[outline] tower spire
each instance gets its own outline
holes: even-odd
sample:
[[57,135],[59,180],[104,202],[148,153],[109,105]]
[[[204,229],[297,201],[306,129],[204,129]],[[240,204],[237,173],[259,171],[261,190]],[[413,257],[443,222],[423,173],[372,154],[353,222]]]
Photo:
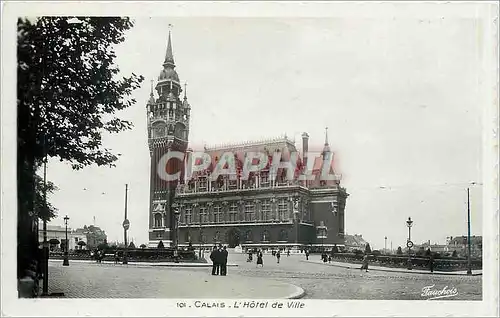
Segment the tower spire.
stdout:
[[171,30],[173,26],[172,24],[169,24],[169,32],[168,39],[167,50],[164,63],[163,65],[166,67],[169,66],[173,68],[175,65],[174,61],[173,54],[171,39]]
[[330,147],[328,141],[328,127],[325,127],[325,142],[323,150],[323,158],[326,158],[326,154],[330,152]]
[[184,100],[188,99],[187,98],[187,82],[185,82],[184,85]]
[[155,102],[153,90],[154,82],[152,79],[151,81],[150,96],[149,103],[152,104]]

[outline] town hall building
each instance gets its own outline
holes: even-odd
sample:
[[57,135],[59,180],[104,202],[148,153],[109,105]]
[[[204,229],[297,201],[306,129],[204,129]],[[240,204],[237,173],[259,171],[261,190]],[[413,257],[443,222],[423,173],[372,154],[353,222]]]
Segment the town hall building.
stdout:
[[205,151],[215,163],[189,180],[174,182],[166,182],[157,174],[158,163],[161,157],[170,151],[178,151],[188,154],[192,150],[188,148],[189,126],[191,108],[184,89],[184,95],[175,66],[170,32],[169,34],[166,57],[156,85],[147,104],[148,124],[148,137],[151,160],[149,226],[149,247],[157,247],[160,241],[166,246],[184,246],[205,247],[220,243],[224,245],[263,248],[319,248],[344,247],[346,191],[340,184],[341,178],[337,176],[334,180],[321,180],[320,175],[325,165],[330,165],[327,170],[336,175],[331,162],[335,155],[330,149],[326,132],[323,150],[319,156],[308,159],[309,135],[303,132],[298,172],[308,166],[308,160],[313,160],[313,180],[288,180],[282,170],[273,175],[269,166],[257,172],[252,172],[249,178],[242,178],[239,169],[233,178],[222,176],[213,181],[211,177],[214,166],[225,152],[234,152],[240,167],[245,154],[252,151],[266,153],[270,156],[277,152],[288,154],[298,151],[295,142],[286,136],[257,141],[205,147]]

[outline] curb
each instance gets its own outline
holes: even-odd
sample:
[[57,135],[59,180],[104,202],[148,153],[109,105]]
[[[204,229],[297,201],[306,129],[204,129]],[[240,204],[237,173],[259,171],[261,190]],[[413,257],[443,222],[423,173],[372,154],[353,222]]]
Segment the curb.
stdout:
[[[402,271],[404,270],[393,270],[377,268],[371,268],[370,271],[377,271],[395,273],[407,273],[411,274],[430,275],[435,275],[456,276],[482,276],[482,273],[474,273],[471,275],[463,274],[459,273],[459,274],[452,272],[415,272],[408,270]],[[360,269],[357,267],[355,267],[347,265],[341,265],[324,263],[320,263],[309,261],[303,261],[303,260],[299,262],[301,262],[308,263],[331,266],[340,268],[351,269]]]
[[[76,263],[95,264],[103,264],[121,266],[147,267],[167,267],[190,268],[211,268],[213,264],[205,263],[152,263],[130,262],[127,264],[120,264],[122,263],[115,264],[111,261],[105,261],[101,263],[96,263],[95,261],[77,260],[70,260],[70,265],[72,261]],[[56,259],[49,259],[49,262],[58,262],[62,260]],[[238,267],[238,264],[227,264],[228,267]]]
[[[174,267],[193,268],[212,268],[212,264],[204,264],[198,265],[173,263],[174,264],[147,264],[142,266],[161,267]],[[238,265],[236,264],[227,264],[227,267],[238,267]],[[142,265],[139,263],[135,263],[133,264],[128,264],[131,265]]]
[[298,286],[291,284],[292,285],[296,288],[296,291],[284,299],[299,299],[303,298],[306,294],[305,290],[302,288]]

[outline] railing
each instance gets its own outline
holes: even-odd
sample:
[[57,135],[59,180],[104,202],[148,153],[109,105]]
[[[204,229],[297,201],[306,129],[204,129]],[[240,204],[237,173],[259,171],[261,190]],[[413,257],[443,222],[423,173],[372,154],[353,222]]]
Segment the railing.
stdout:
[[[243,220],[229,221],[215,222],[213,221],[203,222],[201,226],[204,227],[208,225],[213,226],[221,226],[233,224],[248,224],[248,225],[265,223],[268,224],[276,224],[274,225],[285,224],[292,225],[295,223],[292,219],[284,220],[263,220],[256,219],[252,220]],[[186,222],[179,223],[179,228],[185,228],[189,227],[194,228],[200,228],[200,223],[198,220],[197,222],[185,223]],[[301,220],[301,224],[307,224],[312,225],[314,221]]]
[[[190,186],[186,184],[182,184],[176,187],[176,194],[210,193],[238,191],[263,190],[267,190],[275,188],[305,187],[305,183],[298,181],[287,181],[285,182],[277,182],[273,184],[270,182],[248,185],[243,183],[228,183],[222,186],[213,185],[209,188],[206,183],[202,184],[200,183],[196,186]],[[326,189],[338,189],[338,186],[330,186],[320,186],[308,187],[311,189],[323,188]]]
[[[408,255],[369,255],[368,258],[370,265],[397,268],[408,268]],[[468,263],[466,259],[446,258],[434,258],[433,263],[434,261],[433,269],[439,271],[458,271],[467,269]],[[361,264],[363,259],[363,254],[359,253],[358,254],[350,253],[332,253],[332,260],[340,262],[359,264]],[[412,268],[417,269],[429,269],[430,257],[424,257],[412,256],[411,259]],[[471,262],[471,266],[473,270],[482,269],[482,259],[473,259]]]

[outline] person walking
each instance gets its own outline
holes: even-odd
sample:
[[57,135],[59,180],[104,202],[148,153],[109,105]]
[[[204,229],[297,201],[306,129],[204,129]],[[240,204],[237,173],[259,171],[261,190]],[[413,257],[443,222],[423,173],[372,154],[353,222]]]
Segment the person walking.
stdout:
[[210,258],[213,264],[212,265],[212,275],[218,275],[219,273],[219,269],[220,267],[218,262],[220,257],[218,249],[215,247],[214,247],[210,255]]
[[429,260],[429,264],[430,272],[433,273],[434,269],[434,257],[431,253]]
[[291,256],[290,255],[290,249],[288,249],[287,252],[287,257]]
[[261,251],[259,250],[257,253],[257,268],[260,263],[261,267],[263,267],[263,255]]
[[228,252],[226,246],[224,246],[221,252],[221,268],[220,270],[221,276],[226,276],[227,274],[227,266]]
[[279,264],[281,255],[280,252],[280,250],[278,250],[276,254],[277,262],[277,264]]
[[118,252],[119,251],[115,251],[114,257],[115,263],[116,264],[118,264],[119,259]]
[[252,262],[253,261],[252,252],[253,251],[249,250],[248,255],[247,263],[248,262]]
[[306,260],[310,259],[309,258],[309,250],[306,250],[305,252]]
[[368,272],[368,256],[365,252],[365,255],[364,255],[361,268],[360,268],[362,272],[363,269],[367,271],[365,272]]

